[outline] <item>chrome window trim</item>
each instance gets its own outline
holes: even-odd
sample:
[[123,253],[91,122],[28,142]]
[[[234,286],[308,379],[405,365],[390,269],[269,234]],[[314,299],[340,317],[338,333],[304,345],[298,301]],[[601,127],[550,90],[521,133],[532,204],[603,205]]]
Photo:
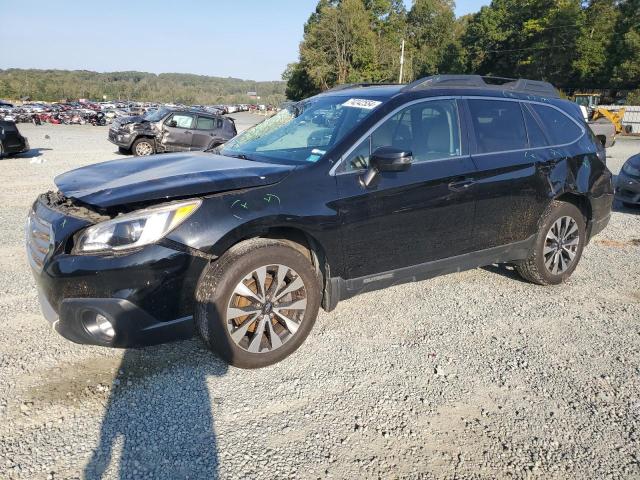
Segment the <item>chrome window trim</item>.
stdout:
[[[368,137],[383,123],[400,111],[417,104],[438,100],[456,100],[462,97],[454,96],[438,96],[418,99],[402,104],[386,115],[375,124],[352,145],[340,158],[331,169],[328,174],[332,176],[365,172],[367,169],[362,169],[339,172],[335,172],[345,159]],[[462,131],[460,121],[460,112],[457,111],[460,140],[462,142]],[[440,160],[442,159],[432,159],[414,163],[422,163]],[[457,156],[455,157],[443,157],[443,159],[463,158],[467,156]]]
[[[342,163],[360,144],[365,138],[369,136],[383,123],[389,118],[405,108],[416,104],[430,101],[447,99],[460,100],[485,100],[502,101],[535,104],[555,109],[576,124],[582,133],[574,141],[564,144],[557,144],[540,147],[533,147],[524,149],[508,150],[492,152],[463,155],[452,157],[444,157],[437,159],[425,160],[417,163],[422,163],[450,159],[457,159],[470,157],[477,157],[491,155],[524,152],[535,150],[562,148],[575,144],[585,136],[586,132],[585,128],[576,120],[561,109],[551,104],[539,101],[524,99],[518,99],[478,96],[440,96],[413,100],[398,107],[380,120],[364,134],[342,155],[329,172],[330,176],[360,173],[367,170],[362,169],[339,172],[335,172]],[[458,118],[460,129],[462,129],[460,122],[460,115],[458,111]],[[462,139],[462,130],[460,133]]]

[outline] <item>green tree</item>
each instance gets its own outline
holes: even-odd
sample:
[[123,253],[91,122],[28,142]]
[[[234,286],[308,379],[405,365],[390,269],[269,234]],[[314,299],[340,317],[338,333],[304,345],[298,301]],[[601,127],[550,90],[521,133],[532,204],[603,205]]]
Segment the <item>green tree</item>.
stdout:
[[408,29],[411,47],[410,54],[412,58],[413,76],[418,77],[442,73],[446,73],[448,69],[444,62],[446,55],[455,43],[455,16],[453,10],[454,2],[450,0],[416,0],[408,14]]
[[614,42],[614,34],[620,13],[615,0],[592,0],[581,13],[579,34],[576,44],[576,58],[572,64],[578,85],[583,87],[606,86],[610,79],[612,66],[611,55]]

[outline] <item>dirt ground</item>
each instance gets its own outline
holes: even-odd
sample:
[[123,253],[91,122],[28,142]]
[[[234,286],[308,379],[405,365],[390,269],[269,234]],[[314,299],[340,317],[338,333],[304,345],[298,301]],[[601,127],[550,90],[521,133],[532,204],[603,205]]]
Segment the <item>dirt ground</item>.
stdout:
[[[322,313],[304,346],[284,362],[253,372],[226,367],[196,339],[138,350],[115,350],[72,344],[51,331],[39,310],[34,284],[24,255],[24,219],[37,194],[51,188],[54,176],[74,167],[118,157],[115,147],[106,140],[107,128],[87,126],[19,126],[34,148],[30,153],[0,161],[4,189],[0,189],[0,479],[111,478],[561,478],[640,478],[640,212],[616,205],[609,227],[586,248],[581,263],[568,284],[547,288],[525,283],[509,268],[493,266],[366,294],[341,303],[333,313]],[[627,157],[640,151],[640,139],[621,139],[609,152],[608,165],[616,174]],[[257,121],[247,115],[236,115],[242,127]]]

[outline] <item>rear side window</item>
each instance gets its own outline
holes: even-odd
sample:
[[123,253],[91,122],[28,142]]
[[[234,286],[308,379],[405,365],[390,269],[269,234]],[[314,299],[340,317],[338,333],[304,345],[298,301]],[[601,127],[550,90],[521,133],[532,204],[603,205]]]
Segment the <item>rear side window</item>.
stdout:
[[537,104],[531,104],[532,108],[538,115],[542,121],[550,140],[553,145],[562,145],[572,143],[582,136],[583,132],[577,124],[567,116],[554,108]]
[[480,100],[470,99],[468,101],[474,128],[478,153],[488,153],[524,149],[528,147],[528,142],[521,108],[519,102],[492,100]]
[[522,104],[523,112],[529,140],[529,144],[532,148],[548,146],[548,142],[543,131],[540,126],[538,122],[529,110],[526,104]]
[[197,127],[196,128],[200,130],[212,130],[214,129],[215,119],[206,117],[198,117],[197,123]]

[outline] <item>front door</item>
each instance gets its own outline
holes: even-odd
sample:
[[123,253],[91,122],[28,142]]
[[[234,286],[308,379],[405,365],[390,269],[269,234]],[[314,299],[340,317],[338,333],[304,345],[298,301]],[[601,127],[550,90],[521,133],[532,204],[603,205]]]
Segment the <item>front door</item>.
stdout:
[[177,112],[165,120],[163,128],[163,135],[161,143],[166,151],[183,151],[191,149],[193,130],[195,119],[195,115],[189,113]]
[[[473,186],[475,167],[467,152],[466,139],[461,135],[457,101],[453,99],[431,99],[403,108],[390,116],[345,157],[336,171],[345,256],[346,278],[353,279],[467,253],[472,249],[475,204]],[[372,152],[383,145],[411,151],[413,155],[413,164],[406,172],[382,172],[370,187],[364,188],[359,181],[365,170]]]

